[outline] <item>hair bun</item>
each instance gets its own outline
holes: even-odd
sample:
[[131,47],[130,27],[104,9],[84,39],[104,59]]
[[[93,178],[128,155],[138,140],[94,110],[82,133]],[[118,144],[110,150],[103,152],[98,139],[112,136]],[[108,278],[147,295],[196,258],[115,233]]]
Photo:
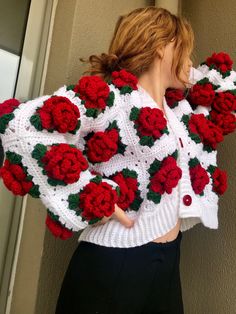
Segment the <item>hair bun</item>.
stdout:
[[120,56],[119,58],[116,54],[112,54],[102,53],[101,56],[101,60],[104,71],[110,73],[114,71],[119,69],[120,68],[119,66]]

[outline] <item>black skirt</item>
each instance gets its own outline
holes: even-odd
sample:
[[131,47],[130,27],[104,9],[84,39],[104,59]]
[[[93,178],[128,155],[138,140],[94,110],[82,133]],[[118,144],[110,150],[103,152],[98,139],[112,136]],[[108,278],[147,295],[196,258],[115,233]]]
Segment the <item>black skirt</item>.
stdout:
[[119,248],[107,247],[84,241],[80,242],[71,259],[67,270],[63,280],[59,296],[57,302],[55,314],[155,314],[184,314],[179,266],[180,264],[180,246],[183,232],[179,231],[177,238],[172,241],[163,243],[149,242],[143,245],[129,248]]

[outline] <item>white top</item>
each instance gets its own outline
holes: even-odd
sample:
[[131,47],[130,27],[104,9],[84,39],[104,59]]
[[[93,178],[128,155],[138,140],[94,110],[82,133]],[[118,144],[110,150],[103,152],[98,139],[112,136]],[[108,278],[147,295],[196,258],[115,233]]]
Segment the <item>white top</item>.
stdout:
[[[109,247],[133,247],[145,244],[165,234],[176,225],[178,218],[181,218],[180,231],[185,231],[200,223],[209,228],[218,229],[218,195],[213,190],[213,181],[209,171],[207,170],[210,165],[217,166],[217,150],[205,151],[202,142],[197,143],[190,137],[189,132],[181,118],[185,115],[189,116],[194,113],[203,113],[208,116],[209,108],[200,106],[194,111],[186,99],[182,100],[173,108],[169,107],[164,96],[163,103],[168,133],[164,133],[150,145],[141,145],[139,136],[134,126],[134,122],[130,117],[132,108],[157,108],[157,105],[150,95],[138,84],[138,90],[134,90],[130,93],[121,94],[119,89],[113,84],[108,84],[110,92],[114,92],[114,102],[112,106],[107,106],[96,118],[86,115],[86,109],[83,103],[73,90],[68,90],[66,85],[55,91],[53,95],[64,96],[79,108],[81,125],[75,134],[69,133],[60,133],[56,130],[50,132],[45,129],[39,131],[31,124],[30,119],[38,107],[42,107],[45,100],[49,99],[52,95],[45,95],[21,104],[14,111],[14,118],[9,122],[5,132],[1,134],[2,144],[5,152],[10,151],[19,154],[22,158],[22,163],[32,177],[32,181],[39,187],[40,197],[43,203],[54,215],[58,216],[59,222],[73,231],[83,230],[79,237],[78,241],[87,241]],[[32,152],[38,143],[48,146],[54,143],[66,143],[75,145],[80,151],[84,151],[85,145],[87,140],[86,136],[91,132],[105,131],[112,122],[118,126],[120,140],[123,146],[123,153],[117,152],[106,162],[89,163],[89,169],[82,171],[79,180],[71,184],[51,186],[48,181],[48,177],[42,170],[36,159],[32,156]],[[72,194],[79,194],[95,175],[92,169],[102,174],[102,181],[108,183],[113,189],[120,186],[110,178],[116,172],[127,168],[137,175],[139,195],[139,208],[134,210],[132,206],[126,209],[126,214],[135,221],[133,228],[126,228],[117,220],[112,218],[104,224],[92,227],[78,215],[78,208],[69,208],[68,197]],[[181,171],[181,178],[177,179],[177,185],[168,193],[166,189],[163,193],[150,193],[150,172],[155,161],[161,161],[177,152],[176,165]],[[209,176],[209,183],[205,186],[203,194],[196,194],[192,187],[189,171],[189,161],[196,157]],[[221,82],[222,86],[234,87],[231,79],[227,78]],[[157,179],[162,180],[166,173],[162,176]],[[236,74],[232,72],[232,80]],[[154,174],[159,174],[157,168]]]

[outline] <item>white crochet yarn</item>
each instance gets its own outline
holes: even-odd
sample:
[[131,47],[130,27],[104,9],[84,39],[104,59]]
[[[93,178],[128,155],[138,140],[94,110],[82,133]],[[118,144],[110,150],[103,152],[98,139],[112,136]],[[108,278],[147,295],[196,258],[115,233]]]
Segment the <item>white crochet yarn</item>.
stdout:
[[[110,247],[132,247],[142,245],[165,234],[176,225],[178,218],[181,218],[181,231],[188,230],[200,222],[207,228],[218,229],[218,195],[212,191],[212,181],[205,187],[203,197],[193,191],[190,179],[188,163],[190,158],[197,157],[202,167],[207,168],[210,164],[216,166],[217,156],[217,151],[208,152],[203,150],[203,144],[194,142],[190,137],[185,125],[180,120],[183,114],[200,113],[208,114],[208,110],[200,105],[194,112],[186,100],[180,101],[177,107],[171,108],[167,105],[165,97],[163,98],[164,106],[164,113],[167,119],[169,134],[164,134],[156,141],[152,147],[140,145],[133,123],[129,118],[130,112],[133,106],[140,108],[147,106],[151,108],[159,107],[147,92],[140,86],[130,94],[121,95],[118,88],[111,84],[109,89],[115,93],[114,105],[106,108],[104,112],[99,114],[97,118],[85,116],[85,108],[72,90],[67,91],[65,86],[60,87],[53,95],[68,97],[79,109],[80,113],[81,127],[75,135],[69,133],[63,134],[56,131],[50,133],[46,130],[38,131],[31,124],[29,119],[34,113],[37,107],[43,106],[43,101],[52,96],[45,95],[21,104],[14,112],[15,118],[10,121],[5,133],[1,135],[4,151],[8,150],[19,154],[23,157],[22,161],[24,166],[27,166],[29,174],[33,176],[33,183],[39,185],[40,197],[44,205],[52,211],[66,227],[76,231],[84,229],[77,241],[87,241]],[[106,224],[93,227],[86,222],[81,221],[81,217],[68,207],[67,199],[69,194],[79,192],[95,175],[90,174],[92,169],[101,173],[106,177],[126,167],[137,172],[138,176],[139,187],[143,200],[138,211],[129,209],[125,214],[135,220],[134,227],[126,228],[117,219],[110,219]],[[82,172],[80,180],[76,183],[53,187],[47,183],[47,176],[42,174],[42,170],[37,164],[37,160],[31,157],[31,153],[37,143],[48,145],[55,143],[64,143],[73,144],[80,149],[84,149],[85,142],[83,138],[90,132],[103,131],[115,119],[120,130],[120,135],[123,144],[127,145],[124,154],[116,154],[109,161],[90,165],[90,169]],[[147,185],[149,181],[148,169],[155,158],[161,160],[169,154],[173,153],[177,148],[178,152],[177,164],[182,169],[182,176],[177,185],[170,194],[164,193],[158,205],[147,199]],[[190,195],[193,202],[189,205],[185,205],[183,199],[185,195]],[[102,179],[115,187],[119,185],[113,181],[106,178]],[[183,147],[179,144],[182,139]]]

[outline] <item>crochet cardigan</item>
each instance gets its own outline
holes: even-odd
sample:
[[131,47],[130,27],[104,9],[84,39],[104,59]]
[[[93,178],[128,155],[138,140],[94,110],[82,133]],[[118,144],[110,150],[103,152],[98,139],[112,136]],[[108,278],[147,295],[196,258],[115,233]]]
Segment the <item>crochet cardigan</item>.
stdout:
[[[235,130],[236,94],[236,73],[232,68],[232,61],[228,53],[214,53],[196,68],[191,68],[191,80],[193,84],[187,96],[183,90],[168,89],[163,99],[164,112],[139,83],[136,76],[124,69],[112,72],[112,79],[106,82],[99,76],[82,76],[77,84],[61,87],[51,95],[46,95],[21,103],[15,99],[9,99],[0,105],[0,134],[5,154],[5,161],[0,170],[0,174],[6,187],[14,194],[22,196],[29,194],[33,197],[40,198],[47,210],[46,225],[53,234],[62,239],[67,239],[75,232],[82,230],[78,241],[87,241],[110,247],[132,247],[142,245],[165,234],[176,225],[178,218],[181,219],[181,232],[186,230],[201,222],[205,227],[218,229],[218,199],[227,189],[227,172],[217,167],[217,147],[224,137]],[[117,219],[112,218],[104,224],[92,227],[92,224],[114,212],[115,204],[125,211],[128,217],[136,221],[131,228],[124,227]]]

